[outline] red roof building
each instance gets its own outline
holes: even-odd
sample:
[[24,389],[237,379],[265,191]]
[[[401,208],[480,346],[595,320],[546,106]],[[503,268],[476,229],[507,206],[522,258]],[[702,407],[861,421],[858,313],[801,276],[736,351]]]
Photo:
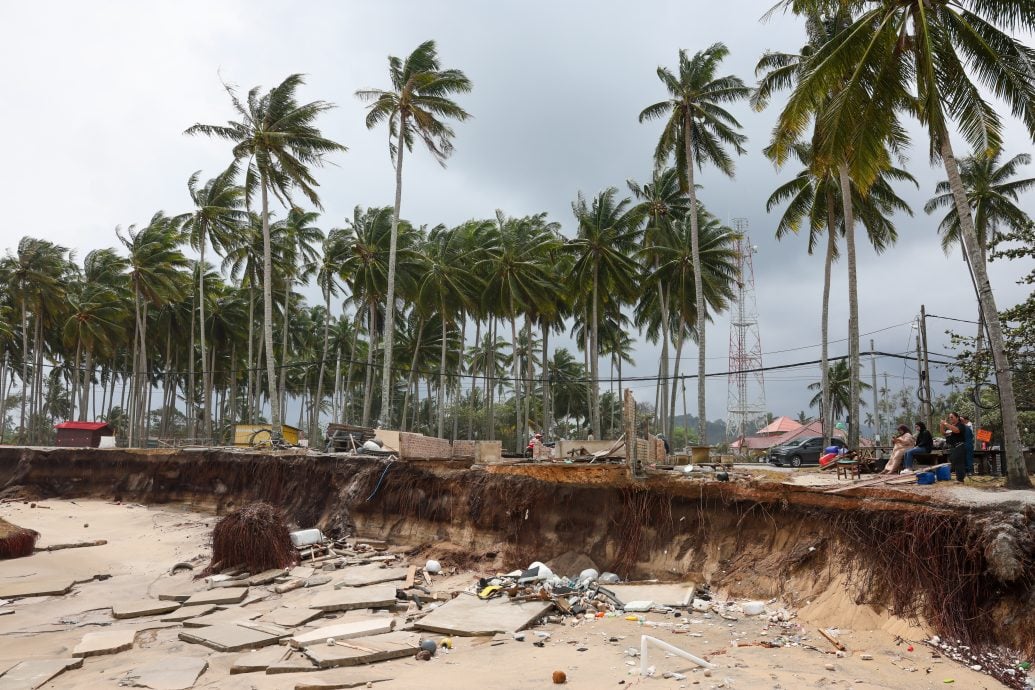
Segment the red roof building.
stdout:
[[107,422],[89,422],[67,421],[55,425],[57,436],[55,445],[61,447],[99,447],[101,436],[114,436],[114,430]]

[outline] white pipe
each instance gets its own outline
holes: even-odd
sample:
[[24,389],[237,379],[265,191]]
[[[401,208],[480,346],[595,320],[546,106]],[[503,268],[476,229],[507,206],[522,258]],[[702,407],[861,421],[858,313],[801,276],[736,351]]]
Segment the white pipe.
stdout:
[[647,675],[648,663],[648,642],[652,643],[656,646],[663,650],[676,655],[707,669],[712,669],[716,667],[713,664],[663,641],[651,636],[645,635],[641,635],[641,675]]

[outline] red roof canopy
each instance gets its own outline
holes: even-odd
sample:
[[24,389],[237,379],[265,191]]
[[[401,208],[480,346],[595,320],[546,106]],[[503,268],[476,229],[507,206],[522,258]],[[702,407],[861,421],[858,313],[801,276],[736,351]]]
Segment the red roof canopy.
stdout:
[[91,422],[65,421],[54,426],[58,429],[90,430],[91,431],[99,430],[105,428],[110,428],[106,422]]

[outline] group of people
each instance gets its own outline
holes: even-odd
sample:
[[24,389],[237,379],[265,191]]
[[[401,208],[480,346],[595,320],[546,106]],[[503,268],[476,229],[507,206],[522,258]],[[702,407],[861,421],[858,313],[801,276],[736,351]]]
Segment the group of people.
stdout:
[[[957,481],[963,482],[967,474],[973,474],[975,435],[970,420],[956,412],[950,412],[947,417],[939,422],[939,432],[944,435],[945,444],[949,451],[948,458]],[[887,474],[898,473],[902,467],[901,472],[905,473],[912,472],[916,455],[930,453],[934,448],[934,438],[924,422],[918,420],[915,424],[916,436],[912,434],[907,426],[900,425],[894,438],[891,456],[882,473]]]

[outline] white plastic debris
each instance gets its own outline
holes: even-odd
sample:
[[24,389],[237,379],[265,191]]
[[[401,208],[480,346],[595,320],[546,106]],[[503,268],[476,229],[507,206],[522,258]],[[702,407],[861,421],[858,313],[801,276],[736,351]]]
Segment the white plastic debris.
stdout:
[[325,537],[319,529],[311,528],[313,529],[307,529],[295,531],[290,533],[290,538],[294,547],[299,548],[312,545],[319,544],[325,541]]
[[441,564],[437,560],[429,559],[426,563],[424,567],[424,571],[429,574],[433,575],[441,573]]
[[742,607],[744,614],[750,616],[754,616],[759,615],[764,612],[765,606],[763,602],[759,601],[752,601],[743,603]]
[[624,610],[627,612],[649,612],[654,606],[654,602],[649,600],[638,600],[629,602],[624,605]]
[[620,580],[619,576],[613,573],[609,572],[604,572],[598,577],[597,582],[601,584],[618,584]]
[[694,598],[691,603],[691,607],[693,611],[700,612],[707,612],[711,610],[712,606],[710,602],[698,598]]
[[598,579],[600,575],[598,571],[591,568],[587,568],[580,573],[578,579],[579,582],[590,582],[594,581]]

